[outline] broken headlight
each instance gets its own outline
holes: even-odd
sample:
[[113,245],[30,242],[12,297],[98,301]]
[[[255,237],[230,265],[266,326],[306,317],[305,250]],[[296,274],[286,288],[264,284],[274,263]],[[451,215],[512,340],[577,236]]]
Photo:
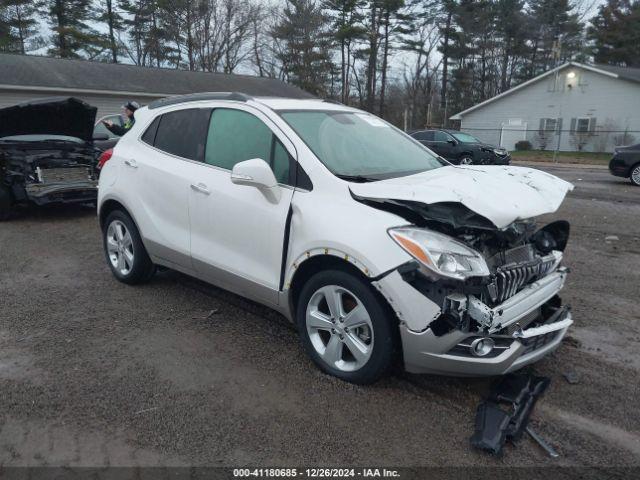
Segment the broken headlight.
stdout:
[[461,280],[476,276],[486,276],[490,273],[484,258],[476,251],[448,236],[424,229],[411,227],[391,228],[388,233],[403,249],[417,260],[425,267],[438,275]]

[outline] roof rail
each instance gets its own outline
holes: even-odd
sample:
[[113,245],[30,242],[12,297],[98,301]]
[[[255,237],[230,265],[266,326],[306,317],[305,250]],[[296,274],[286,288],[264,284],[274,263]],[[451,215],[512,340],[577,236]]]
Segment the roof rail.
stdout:
[[205,92],[203,93],[197,93],[173,96],[164,98],[151,102],[148,106],[149,109],[154,109],[167,106],[184,103],[197,101],[216,100],[229,100],[245,102],[252,99],[252,97],[240,92]]

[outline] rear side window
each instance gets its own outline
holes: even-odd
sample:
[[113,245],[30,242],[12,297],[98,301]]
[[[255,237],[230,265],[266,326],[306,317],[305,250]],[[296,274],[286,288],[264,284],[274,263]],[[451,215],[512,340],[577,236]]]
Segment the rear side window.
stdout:
[[269,128],[257,117],[249,113],[239,110],[221,108],[213,110],[207,140],[205,163],[230,170],[238,163],[250,159],[259,158],[270,164],[278,183],[291,184],[291,166],[292,160],[284,147]]
[[153,146],[155,141],[156,134],[160,120],[161,116],[157,116],[151,124],[144,133],[141,138],[141,140],[149,145]]
[[211,109],[186,109],[167,113],[161,116],[155,137],[154,146],[159,149],[171,154],[184,158],[199,161],[204,161],[205,144]]
[[425,141],[432,141],[433,139],[433,132],[431,131],[421,131],[423,132],[418,132],[413,135],[414,138],[418,140]]

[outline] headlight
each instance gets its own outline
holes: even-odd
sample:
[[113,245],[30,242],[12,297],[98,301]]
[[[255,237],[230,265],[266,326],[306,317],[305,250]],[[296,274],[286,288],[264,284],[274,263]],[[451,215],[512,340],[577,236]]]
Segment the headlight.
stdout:
[[417,260],[424,266],[439,275],[460,280],[476,276],[489,276],[489,270],[483,257],[478,253],[462,243],[442,234],[414,227],[402,227],[389,230],[389,234],[403,249]]
[[508,154],[506,153],[508,153],[506,149],[501,148],[497,148],[493,150],[493,151],[495,154],[503,156]]

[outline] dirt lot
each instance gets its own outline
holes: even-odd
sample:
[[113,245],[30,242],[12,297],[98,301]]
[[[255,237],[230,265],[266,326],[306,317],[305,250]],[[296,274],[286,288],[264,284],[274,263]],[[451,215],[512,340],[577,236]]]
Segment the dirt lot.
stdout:
[[[0,465],[208,465],[213,466],[318,465],[461,466],[640,465],[640,310],[637,305],[640,281],[640,190],[602,170],[555,167],[553,171],[577,186],[558,213],[547,217],[570,219],[573,230],[565,262],[573,269],[563,297],[574,306],[575,326],[559,350],[534,367],[536,372],[552,377],[551,387],[534,412],[532,425],[562,453],[559,459],[550,459],[527,437],[516,448],[509,446],[501,460],[470,449],[469,442],[476,406],[491,384],[489,379],[458,379],[397,373],[371,387],[352,386],[320,373],[303,354],[294,329],[276,313],[172,272],[162,273],[146,286],[131,287],[115,282],[104,261],[95,214],[88,208],[32,209],[19,218],[0,225]],[[562,374],[575,372],[580,383],[568,384]]]
[[607,166],[612,158],[612,153],[573,152],[559,152],[554,159],[554,151],[527,150],[529,151],[515,151],[511,152],[512,156],[515,161],[532,162],[539,162],[567,164],[596,165]]

